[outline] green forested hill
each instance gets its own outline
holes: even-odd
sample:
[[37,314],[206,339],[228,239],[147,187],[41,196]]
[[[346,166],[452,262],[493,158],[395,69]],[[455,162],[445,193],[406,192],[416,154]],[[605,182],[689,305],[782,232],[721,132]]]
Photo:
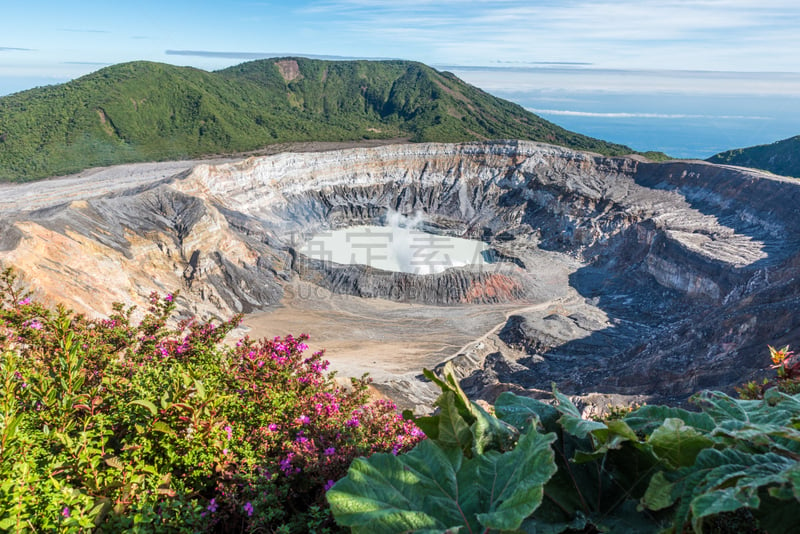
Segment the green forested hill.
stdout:
[[766,170],[775,174],[800,178],[800,135],[769,144],[731,150],[717,154],[708,159],[709,162],[742,166]]
[[295,58],[253,61],[216,72],[149,62],[134,62],[112,66],[64,84],[34,89],[0,98],[0,180],[29,180],[79,171],[86,168],[128,162],[173,159],[254,150],[270,144],[295,141],[331,141],[407,137],[414,141],[458,141],[503,138],[535,140],[613,155],[631,153],[631,149],[573,133],[548,122],[510,102],[489,95],[446,72],[439,72],[420,63],[401,61],[325,61]]

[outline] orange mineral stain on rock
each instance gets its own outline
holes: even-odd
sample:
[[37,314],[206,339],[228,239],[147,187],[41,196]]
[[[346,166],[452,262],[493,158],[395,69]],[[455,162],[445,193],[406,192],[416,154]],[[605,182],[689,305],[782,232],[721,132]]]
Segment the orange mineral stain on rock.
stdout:
[[463,302],[468,303],[495,302],[505,302],[512,301],[517,298],[522,291],[522,288],[518,282],[511,277],[501,274],[490,274],[486,278],[479,280],[475,280],[470,286],[464,296]]

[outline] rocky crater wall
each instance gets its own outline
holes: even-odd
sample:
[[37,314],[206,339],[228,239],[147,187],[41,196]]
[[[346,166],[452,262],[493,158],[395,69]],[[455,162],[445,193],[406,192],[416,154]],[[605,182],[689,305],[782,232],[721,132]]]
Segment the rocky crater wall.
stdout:
[[[206,164],[151,184],[139,184],[104,196],[102,184],[79,200],[26,211],[22,201],[3,203],[0,261],[18,267],[41,295],[93,313],[107,313],[112,300],[141,305],[151,290],[183,292],[180,302],[188,312],[221,316],[269,308],[281,302],[286,285],[298,280],[359,297],[452,306],[464,304],[540,304],[561,292],[568,297],[561,309],[514,314],[484,348],[472,347],[453,359],[478,394],[511,388],[544,389],[554,379],[576,394],[600,390],[628,394],[639,392],[679,397],[702,385],[729,386],[759,372],[764,343],[796,342],[797,328],[790,316],[799,294],[795,278],[800,220],[795,216],[800,190],[794,180],[698,162],[653,163],[633,158],[609,158],[540,144],[510,141],[454,145],[419,144],[301,154],[287,153],[215,165]],[[307,259],[296,252],[297,245],[318,231],[381,222],[390,210],[405,214],[422,213],[429,232],[485,240],[502,260],[491,269],[456,268],[437,275],[392,274],[361,266],[339,266]],[[541,270],[543,253],[562,258],[567,287],[555,289]]]

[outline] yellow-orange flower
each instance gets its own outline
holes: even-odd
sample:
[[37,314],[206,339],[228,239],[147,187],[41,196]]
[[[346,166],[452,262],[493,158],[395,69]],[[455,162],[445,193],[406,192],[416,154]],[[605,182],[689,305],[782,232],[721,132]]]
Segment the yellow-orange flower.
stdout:
[[772,362],[776,365],[780,365],[794,353],[789,350],[789,346],[787,345],[780,349],[776,349],[773,347],[768,345]]

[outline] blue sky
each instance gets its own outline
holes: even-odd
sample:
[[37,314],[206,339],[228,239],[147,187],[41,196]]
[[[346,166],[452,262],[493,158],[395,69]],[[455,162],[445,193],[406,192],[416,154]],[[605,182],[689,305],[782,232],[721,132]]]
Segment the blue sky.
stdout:
[[720,149],[768,143],[800,132],[800,2],[796,0],[305,0],[285,1],[123,0],[7,1],[0,19],[0,95],[42,85],[60,83],[114,63],[143,59],[214,70],[253,59],[282,55],[340,58],[398,58],[416,60],[446,70],[487,91],[512,100],[565,127],[642,149],[663,149],[684,157],[706,157]]
[[0,23],[0,89],[45,81],[64,81],[111,63],[143,59],[215,69],[265,55],[292,54],[415,59],[433,65],[545,66],[562,62],[574,68],[778,72],[800,72],[800,4],[795,0],[604,0],[496,0],[490,1],[434,0],[195,1],[80,1],[31,0],[24,2],[6,2]]

